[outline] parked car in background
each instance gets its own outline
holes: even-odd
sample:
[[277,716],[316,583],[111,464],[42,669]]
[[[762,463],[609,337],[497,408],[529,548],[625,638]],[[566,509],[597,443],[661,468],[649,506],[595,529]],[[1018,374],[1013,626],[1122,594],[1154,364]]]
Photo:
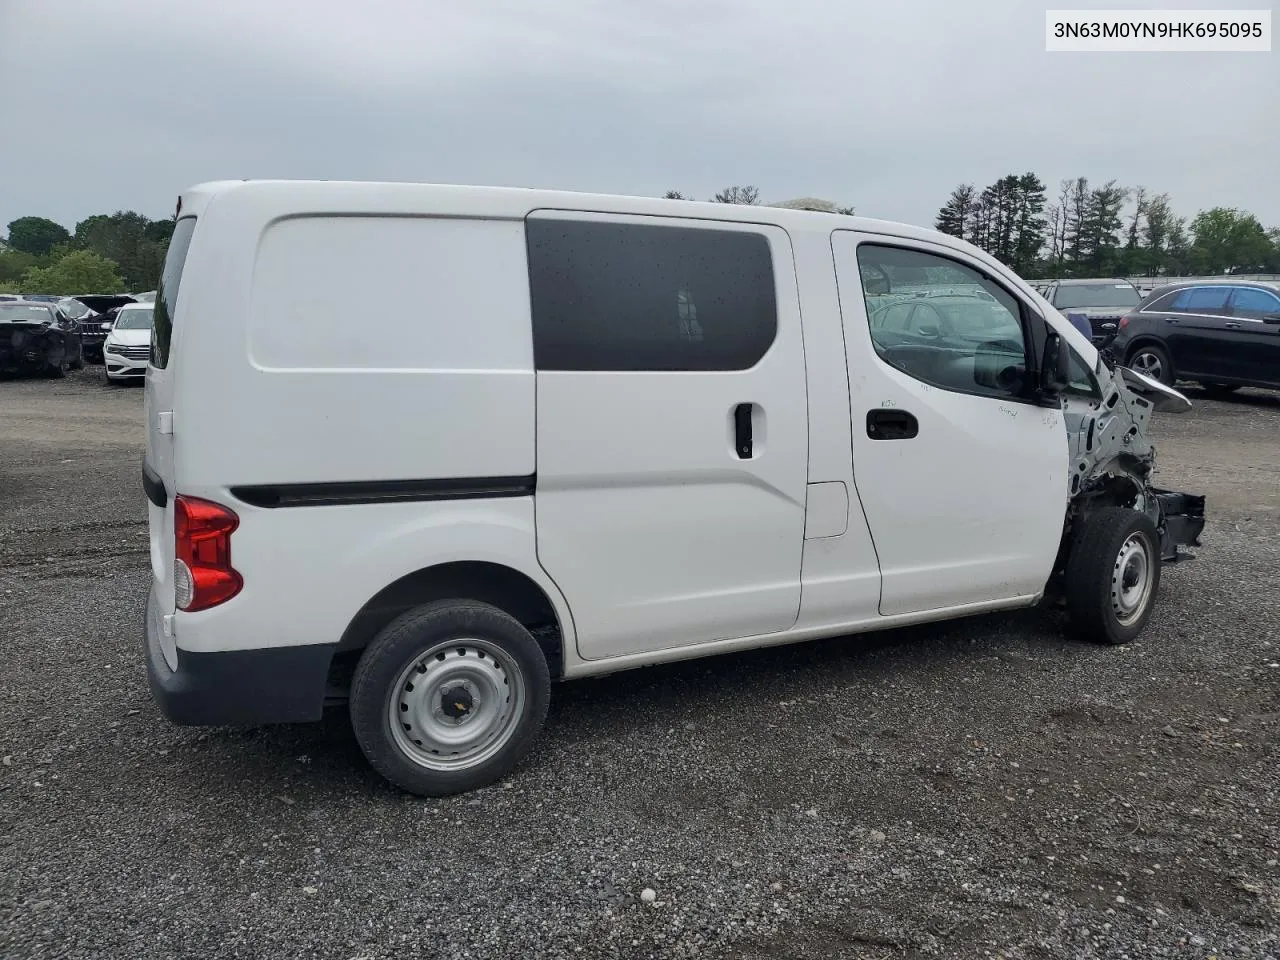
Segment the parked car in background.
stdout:
[[1042,295],[1062,314],[1072,313],[1083,314],[1088,321],[1093,332],[1092,338],[1095,345],[1105,345],[1115,335],[1120,318],[1139,304],[1142,298],[1136,286],[1127,279],[1067,279],[1053,281]]
[[137,293],[132,295],[134,300],[139,303],[154,303],[156,296],[156,291],[152,290],[147,292]]
[[117,312],[113,325],[104,342],[103,351],[106,380],[110,383],[118,383],[129,380],[140,381],[144,378],[148,365],[154,305],[149,303],[126,304]]
[[135,302],[132,296],[120,294],[116,295],[78,295],[70,299],[76,300],[90,311],[79,318],[80,330],[84,345],[84,357],[91,362],[103,362],[103,344],[114,322],[118,310],[123,306]]
[[1108,349],[1122,364],[1169,385],[1179,379],[1195,381],[1214,392],[1227,393],[1244,386],[1280,389],[1280,286],[1261,282],[1197,281],[1160,287],[1120,320],[1116,336]]
[[34,294],[23,295],[23,299],[32,302],[40,302],[55,303],[61,299],[63,299],[61,295]]
[[76,322],[51,303],[28,301],[0,302],[0,370],[7,372],[41,372],[54,377],[64,377],[68,369],[77,369],[83,366],[82,346]]

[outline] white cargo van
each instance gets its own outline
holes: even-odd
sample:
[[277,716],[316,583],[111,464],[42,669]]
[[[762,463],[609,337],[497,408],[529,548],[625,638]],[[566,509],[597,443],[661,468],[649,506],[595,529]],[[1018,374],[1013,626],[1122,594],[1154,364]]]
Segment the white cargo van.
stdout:
[[[399,184],[258,181],[205,184],[184,193],[157,301],[146,389],[147,444],[144,468],[154,577],[144,629],[152,691],[167,716],[184,725],[318,720],[326,704],[346,702],[367,759],[396,785],[424,795],[448,794],[496,780],[526,753],[546,714],[552,682],[721,652],[1029,606],[1060,582],[1072,623],[1087,639],[1123,644],[1144,628],[1156,600],[1161,566],[1201,532],[1204,498],[1152,488],[1151,409],[1189,406],[1178,393],[1113,365],[1023,281],[973,246],[929,230],[820,212],[508,189]],[[334,296],[335,283],[362,296]]]

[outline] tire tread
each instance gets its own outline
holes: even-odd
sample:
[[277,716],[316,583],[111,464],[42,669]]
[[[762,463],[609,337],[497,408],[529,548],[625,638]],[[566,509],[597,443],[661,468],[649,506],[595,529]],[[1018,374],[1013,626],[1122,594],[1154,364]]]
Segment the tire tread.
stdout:
[[[1159,537],[1154,524],[1146,515],[1128,508],[1107,507],[1090,514],[1084,521],[1074,540],[1067,562],[1064,581],[1065,598],[1073,632],[1082,639],[1114,645],[1126,644],[1140,633],[1151,616],[1158,598],[1160,567]],[[1146,610],[1136,623],[1124,627],[1116,617],[1110,603],[1111,576],[1120,547],[1129,536],[1140,531],[1145,533],[1151,540],[1152,596]]]
[[[408,792],[423,796],[440,797],[483,787],[505,776],[525,756],[541,728],[549,708],[550,672],[543,652],[526,628],[503,610],[478,600],[439,600],[411,609],[387,625],[364,650],[352,679],[349,708],[353,730],[361,748],[371,765],[387,779]],[[525,721],[500,752],[488,764],[454,773],[421,768],[402,755],[386,729],[385,707],[387,688],[414,650],[437,641],[431,635],[437,631],[468,632],[492,642],[500,642],[525,670],[528,703]]]

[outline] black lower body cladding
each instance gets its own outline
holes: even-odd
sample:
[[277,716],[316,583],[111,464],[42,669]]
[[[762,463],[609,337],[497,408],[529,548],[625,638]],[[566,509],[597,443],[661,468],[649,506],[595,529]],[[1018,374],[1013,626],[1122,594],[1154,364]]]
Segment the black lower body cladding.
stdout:
[[[201,653],[178,650],[178,670],[171,670],[161,653],[160,640],[152,627],[144,625],[144,643],[151,694],[165,716],[177,725],[223,725],[236,726],[317,721],[322,717],[329,667],[337,645],[314,645]],[[154,624],[149,601],[145,624]]]

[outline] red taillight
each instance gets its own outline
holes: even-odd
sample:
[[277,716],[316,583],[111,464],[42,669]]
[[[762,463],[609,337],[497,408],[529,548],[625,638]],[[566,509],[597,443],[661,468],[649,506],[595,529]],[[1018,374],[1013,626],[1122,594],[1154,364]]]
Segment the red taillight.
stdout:
[[177,607],[188,612],[203,610],[222,603],[236,595],[243,586],[243,579],[231,565],[230,538],[240,522],[234,512],[216,503],[179,495],[174,500],[176,554],[175,581]]

